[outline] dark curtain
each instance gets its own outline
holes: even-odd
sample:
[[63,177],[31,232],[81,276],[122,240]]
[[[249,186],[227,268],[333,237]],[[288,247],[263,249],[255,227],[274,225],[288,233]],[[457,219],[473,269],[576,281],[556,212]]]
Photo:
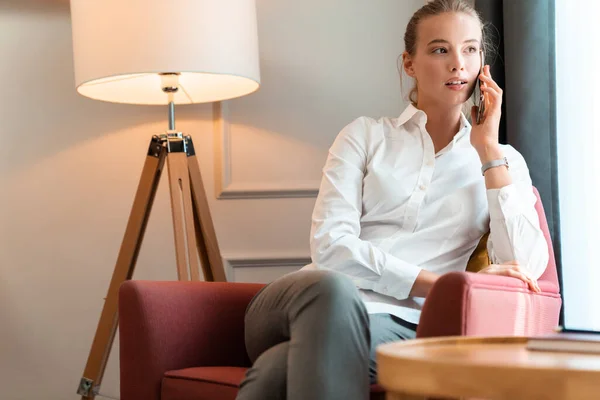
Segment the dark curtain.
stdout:
[[[496,56],[488,53],[486,62],[490,64],[492,76],[504,91],[502,118],[500,129],[500,142],[512,145],[523,155],[528,165],[533,183],[539,190],[545,210],[555,253],[559,280],[562,294],[562,271],[557,166],[555,66],[555,0],[475,0],[475,6],[485,21],[491,24],[491,31],[498,52]],[[559,323],[563,324],[564,319],[562,310]]]

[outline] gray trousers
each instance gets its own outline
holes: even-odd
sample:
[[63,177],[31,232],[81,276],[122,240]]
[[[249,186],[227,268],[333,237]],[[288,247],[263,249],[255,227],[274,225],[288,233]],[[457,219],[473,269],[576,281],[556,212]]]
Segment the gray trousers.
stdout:
[[389,314],[368,314],[357,289],[350,279],[338,273],[319,270],[304,270],[288,274],[272,282],[255,295],[247,308],[245,318],[245,342],[249,358],[253,363],[241,384],[236,400],[368,400],[370,383],[376,382],[377,375],[375,349],[379,344],[416,337],[413,326]]

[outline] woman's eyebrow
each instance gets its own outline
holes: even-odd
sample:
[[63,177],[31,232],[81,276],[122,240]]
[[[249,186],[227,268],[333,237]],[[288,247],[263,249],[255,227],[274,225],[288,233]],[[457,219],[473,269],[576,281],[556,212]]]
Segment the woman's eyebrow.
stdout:
[[[441,43],[450,44],[447,40],[441,39],[435,39],[428,43],[428,46],[435,43]],[[475,39],[470,39],[468,40],[467,40],[463,43],[469,43],[473,42],[475,43],[479,43],[479,40]]]

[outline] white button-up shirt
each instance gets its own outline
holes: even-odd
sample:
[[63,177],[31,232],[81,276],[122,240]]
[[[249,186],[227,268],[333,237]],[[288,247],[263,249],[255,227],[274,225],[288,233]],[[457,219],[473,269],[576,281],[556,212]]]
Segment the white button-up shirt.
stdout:
[[471,125],[461,112],[461,127],[449,145],[435,154],[432,140],[426,129],[427,114],[410,104],[398,118],[358,118],[346,126],[338,135],[330,148],[312,218],[310,245],[312,263],[302,269],[317,268],[338,271],[352,279],[360,291],[369,313],[390,313],[410,322],[418,323],[424,298],[410,297],[409,293],[422,268],[438,274],[465,270],[470,257],[483,235],[489,231],[488,252],[493,264],[515,260],[537,280],[548,264],[548,250],[534,206],[536,199],[526,163],[521,154],[510,145],[500,145],[508,161],[513,183],[500,189],[486,189],[479,156],[470,143]]

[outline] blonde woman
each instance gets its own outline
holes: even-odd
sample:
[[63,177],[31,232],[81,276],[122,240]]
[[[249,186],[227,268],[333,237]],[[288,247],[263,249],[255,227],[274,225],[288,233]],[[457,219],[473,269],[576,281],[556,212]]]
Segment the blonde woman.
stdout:
[[[465,0],[434,0],[418,10],[407,25],[402,63],[403,71],[417,82],[409,96],[410,104],[397,118],[359,118],[349,124],[339,133],[330,149],[313,215],[310,242],[312,264],[271,282],[253,298],[246,312],[245,328],[247,351],[253,363],[241,385],[237,399],[342,400],[368,400],[370,383],[377,382],[375,347],[385,342],[414,338],[422,306],[431,287],[441,275],[454,271],[464,271],[470,256],[482,237],[488,232],[487,251],[493,263],[479,273],[510,276],[525,281],[531,290],[539,291],[536,280],[547,267],[548,252],[534,206],[536,200],[525,160],[512,146],[498,144],[498,134],[501,112],[502,90],[494,81],[486,64],[482,75],[480,50],[487,51],[482,19]],[[486,107],[480,124],[475,123],[477,108],[468,106],[479,77],[482,81]],[[469,112],[473,126],[462,111],[466,106]]]

